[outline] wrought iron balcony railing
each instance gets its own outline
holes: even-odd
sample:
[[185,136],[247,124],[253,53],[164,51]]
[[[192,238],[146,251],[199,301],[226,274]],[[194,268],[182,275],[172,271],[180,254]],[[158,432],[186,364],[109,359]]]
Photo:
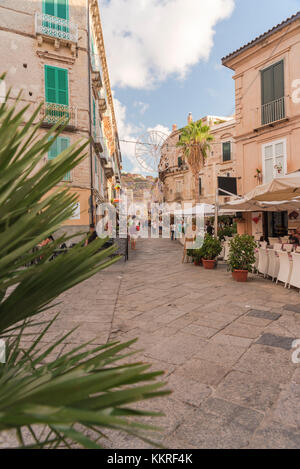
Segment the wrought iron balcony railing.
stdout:
[[41,109],[41,119],[44,124],[53,125],[61,120],[63,125],[74,128],[78,127],[77,126],[77,107],[73,106],[54,103],[44,103]]
[[35,28],[36,34],[51,37],[57,39],[71,42],[76,43],[78,42],[78,26],[71,21],[66,19],[60,18],[46,14],[42,13],[36,13],[35,18]]
[[262,125],[264,125],[272,123],[280,120],[285,118],[285,98],[283,97],[276,100],[266,104],[262,105],[261,112],[262,121]]

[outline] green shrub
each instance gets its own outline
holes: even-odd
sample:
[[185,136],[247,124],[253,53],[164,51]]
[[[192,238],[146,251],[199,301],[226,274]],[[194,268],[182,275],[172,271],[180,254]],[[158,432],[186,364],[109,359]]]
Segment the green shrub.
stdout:
[[204,241],[203,245],[201,249],[201,257],[206,260],[213,260],[217,258],[221,252],[222,250],[222,246],[220,241],[210,235],[206,235]]
[[229,258],[228,263],[232,271],[237,270],[246,270],[250,272],[252,271],[252,267],[255,262],[255,252],[256,244],[253,237],[249,235],[245,234],[243,235],[237,235],[230,243],[230,247]]

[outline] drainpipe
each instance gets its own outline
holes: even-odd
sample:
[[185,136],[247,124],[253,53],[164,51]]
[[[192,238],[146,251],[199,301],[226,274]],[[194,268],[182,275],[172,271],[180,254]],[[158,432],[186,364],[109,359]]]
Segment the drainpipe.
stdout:
[[[90,26],[90,21],[89,0],[87,0],[87,21],[88,43],[87,49],[88,51],[88,84],[89,106],[89,132],[90,140],[92,137],[92,104],[91,83],[91,72],[90,68],[91,60],[90,42],[91,37]],[[90,205],[89,203],[90,209],[90,225],[94,224],[94,202],[93,197],[94,199],[93,188],[94,190],[93,183],[93,146],[91,141],[89,146],[90,150],[90,168],[91,186]]]

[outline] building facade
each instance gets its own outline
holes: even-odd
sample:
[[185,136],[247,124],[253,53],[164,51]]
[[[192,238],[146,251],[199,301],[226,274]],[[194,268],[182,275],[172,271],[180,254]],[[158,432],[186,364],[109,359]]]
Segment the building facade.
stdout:
[[[235,119],[232,117],[225,117],[207,116],[202,119],[203,124],[210,126],[210,132],[214,138],[204,166],[199,173],[199,198],[196,200],[193,193],[194,184],[192,171],[188,163],[184,157],[182,147],[176,146],[180,139],[181,129],[177,129],[176,125],[173,126],[173,131],[162,147],[162,154],[159,167],[159,176],[163,189],[163,201],[169,204],[175,204],[182,207],[184,203],[194,204],[197,202],[209,204],[215,203],[218,177],[237,177],[236,164],[235,131]],[[229,200],[229,197],[221,196],[221,202]],[[192,121],[192,116],[188,115],[188,123]]]
[[[243,47],[222,59],[222,64],[234,71],[236,110],[235,142],[237,162],[237,172],[241,178],[239,192],[244,195],[257,185],[269,182],[274,178],[300,169],[300,11],[298,13],[270,30]],[[263,214],[258,216],[251,214],[244,214],[239,224],[239,232],[256,233],[263,232],[268,236],[279,236],[286,233],[292,222],[287,212]],[[259,217],[260,229],[256,226]]]
[[30,105],[29,114],[42,103],[39,119],[43,122],[39,133],[44,133],[59,119],[66,119],[67,125],[55,144],[44,158],[44,162],[55,157],[64,149],[80,139],[91,139],[86,158],[63,179],[62,184],[67,184],[72,192],[77,194],[78,204],[76,213],[72,219],[66,222],[66,231],[70,232],[88,228],[90,224],[97,222],[100,204],[113,198],[114,187],[120,180],[121,157],[117,129],[105,52],[99,9],[97,0],[0,0],[0,53],[1,73],[6,72],[5,83],[6,90],[11,89],[10,99],[12,103],[22,90],[20,106]]

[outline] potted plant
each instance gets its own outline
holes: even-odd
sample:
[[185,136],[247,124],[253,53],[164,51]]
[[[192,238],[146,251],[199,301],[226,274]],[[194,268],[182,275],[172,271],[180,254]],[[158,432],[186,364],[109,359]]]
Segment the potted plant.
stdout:
[[198,249],[191,249],[187,250],[187,255],[192,258],[193,261],[196,266],[202,265],[201,264],[202,258],[202,254],[201,249],[197,248]]
[[251,272],[253,264],[255,263],[255,251],[256,245],[253,237],[249,235],[246,234],[242,235],[237,235],[230,243],[230,247],[229,258],[228,263],[232,271],[232,275],[235,280],[239,282],[246,282],[248,277],[248,272]]
[[222,251],[222,247],[221,243],[219,239],[215,238],[210,235],[206,235],[204,241],[202,248],[201,247],[202,262],[205,269],[212,269],[215,267],[216,263],[215,259],[216,259],[221,252]]

